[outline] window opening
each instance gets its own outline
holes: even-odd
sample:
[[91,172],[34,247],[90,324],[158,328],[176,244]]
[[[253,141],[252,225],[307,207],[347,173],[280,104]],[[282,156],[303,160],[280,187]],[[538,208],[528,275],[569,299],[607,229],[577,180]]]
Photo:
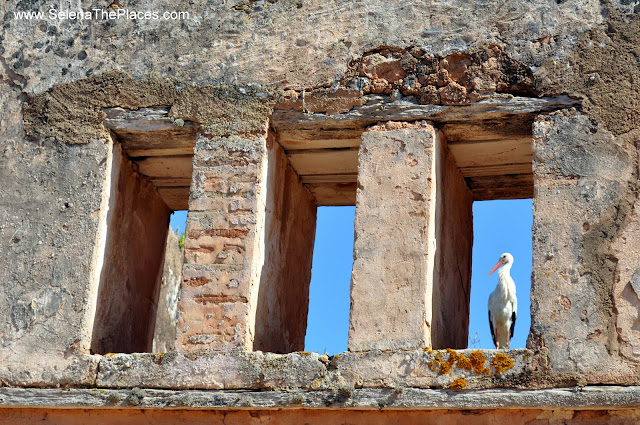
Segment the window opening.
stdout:
[[186,232],[187,210],[180,210],[178,211],[173,211],[170,217],[170,227],[173,231],[179,238],[179,247],[183,248],[184,244],[184,240],[186,236]]
[[514,258],[514,262],[510,273],[515,282],[518,303],[516,323],[510,349],[525,348],[529,332],[531,319],[530,314],[530,296],[532,261],[532,245],[531,230],[533,222],[532,199],[510,200],[478,201],[473,202],[473,225],[474,231],[469,333],[469,348],[495,349],[490,331],[487,304],[490,293],[494,290],[498,281],[497,272],[488,277],[487,274],[496,263],[502,253],[509,252]]
[[354,230],[355,206],[342,206],[340,207],[319,207],[318,209],[309,300],[309,310],[305,343],[305,350],[334,355],[347,350],[347,344],[349,324],[350,286],[353,258]]

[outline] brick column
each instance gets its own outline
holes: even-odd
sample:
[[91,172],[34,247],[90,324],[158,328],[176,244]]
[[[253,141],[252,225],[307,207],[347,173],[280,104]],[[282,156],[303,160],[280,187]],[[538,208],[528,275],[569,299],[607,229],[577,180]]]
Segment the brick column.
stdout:
[[194,151],[193,174],[185,246],[185,256],[177,332],[177,349],[185,351],[203,348],[220,349],[252,349],[259,277],[263,259],[262,250],[266,188],[267,159],[266,136],[261,134],[253,139],[233,136],[212,141],[199,134]]
[[351,288],[351,301],[349,347],[350,351],[416,349],[430,345],[435,244],[436,186],[437,135],[433,127],[425,122],[415,123],[389,123],[371,128],[363,133],[359,154],[358,185],[356,204],[354,259]]
[[232,137],[211,141],[200,135],[196,144],[185,248],[185,256],[177,332],[177,349],[185,351],[204,348],[217,350],[228,349],[258,350],[284,353],[303,350],[308,310],[308,299],[316,215],[315,198],[302,184],[281,147],[265,134],[253,139]]

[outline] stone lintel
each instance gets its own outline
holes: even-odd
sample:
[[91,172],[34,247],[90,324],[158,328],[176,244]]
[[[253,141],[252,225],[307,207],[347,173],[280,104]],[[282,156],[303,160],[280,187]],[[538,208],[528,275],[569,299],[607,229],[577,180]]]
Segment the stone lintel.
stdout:
[[363,97],[366,102],[362,105],[354,107],[346,113],[336,114],[310,113],[292,110],[286,111],[275,110],[273,118],[274,129],[299,124],[321,124],[325,126],[334,125],[341,122],[348,122],[353,126],[354,122],[362,125],[366,125],[386,120],[403,121],[429,120],[436,122],[470,121],[494,118],[504,114],[535,114],[580,105],[581,101],[567,96],[532,98],[534,97],[505,96],[485,99],[465,106],[423,104],[407,100],[391,100],[390,96],[380,95],[368,95]]

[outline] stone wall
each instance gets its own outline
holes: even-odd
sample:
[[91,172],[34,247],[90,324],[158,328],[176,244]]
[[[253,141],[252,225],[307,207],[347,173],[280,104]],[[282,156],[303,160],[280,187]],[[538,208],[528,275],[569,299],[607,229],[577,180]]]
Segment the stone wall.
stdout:
[[[512,415],[544,423],[599,420],[591,408],[610,421],[636,421],[640,362],[638,351],[638,125],[640,10],[636,1],[446,2],[424,7],[423,2],[253,0],[173,2],[67,2],[56,11],[188,11],[191,16],[175,20],[65,19],[47,17],[50,5],[23,0],[11,0],[0,6],[5,23],[0,30],[0,181],[0,338],[0,382],[5,386],[46,387],[27,397],[16,387],[0,396],[0,404],[10,406],[45,405],[57,386],[102,388],[109,394],[85,395],[69,408],[145,405],[135,387],[220,390],[197,408],[242,408],[253,399],[240,391],[249,388],[279,399],[254,415],[291,421],[305,402],[312,411],[306,417],[353,421],[395,417],[383,409],[401,398],[402,391],[427,390],[450,401],[451,410],[440,419],[459,418],[469,406],[454,392],[501,387],[523,389],[533,403],[507,412],[500,403],[487,404],[497,419],[516,420]],[[188,123],[197,134],[176,345],[178,353],[90,356],[100,281],[108,242],[110,193],[118,185],[111,162],[115,156],[103,109],[163,107],[167,126]],[[411,153],[433,165],[422,169],[420,185],[410,179],[412,159],[402,157],[423,132],[437,145],[437,129],[461,123],[482,131],[479,138],[518,131],[520,141],[533,121],[533,170],[517,181],[534,190],[532,326],[527,350],[479,352],[421,351],[427,346],[464,345],[469,259],[453,265],[448,254],[453,246],[467,252],[471,242],[468,231],[470,197],[462,183],[471,181],[444,151]],[[359,207],[352,296],[350,352],[334,356],[258,353],[254,349],[283,352],[300,350],[315,216],[313,199],[278,141],[279,133],[308,137],[305,155],[329,148],[333,159],[346,152],[337,186],[353,189],[357,164]],[[570,400],[544,388],[592,386],[611,385],[636,397],[572,407]],[[361,408],[382,411],[337,411],[348,396],[365,388]],[[423,129],[372,131],[370,127],[390,120],[411,128],[428,119]],[[17,422],[42,415],[27,408],[0,412]],[[190,403],[191,394],[175,392],[167,403]],[[427,408],[428,397],[421,402],[396,405],[397,409]],[[23,20],[14,13],[39,11],[46,16]],[[367,203],[376,199],[393,205],[394,212]],[[160,422],[175,413],[149,410]],[[233,411],[228,418],[247,419],[247,412]],[[341,191],[340,202],[351,202],[353,194]],[[44,412],[72,420],[66,411]],[[456,233],[448,233],[449,222],[460,223]],[[369,293],[375,281],[384,293]],[[411,421],[415,412],[396,413]],[[502,401],[502,393],[490,393],[492,400]],[[393,225],[402,230],[402,248]],[[331,181],[336,174],[316,172]],[[105,331],[108,319],[95,321]],[[316,405],[305,400],[321,394]],[[184,418],[199,412],[181,411]],[[228,395],[234,403],[218,402]]]
[[635,348],[638,336],[633,324],[638,318],[635,272],[639,267],[634,240],[638,238],[637,220],[638,178],[637,137],[632,133],[618,139],[577,111],[564,111],[540,117],[534,127],[534,160],[535,182],[533,238],[532,329],[528,346],[540,351],[549,368],[555,373],[571,375],[579,382],[636,382],[638,374],[638,358]]

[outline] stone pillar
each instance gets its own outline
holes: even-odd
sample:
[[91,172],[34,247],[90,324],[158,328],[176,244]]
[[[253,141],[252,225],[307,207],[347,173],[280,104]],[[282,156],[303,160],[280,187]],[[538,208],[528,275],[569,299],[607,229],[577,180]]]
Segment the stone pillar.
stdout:
[[358,179],[355,226],[354,259],[351,287],[351,302],[349,344],[349,351],[418,349],[431,345],[431,333],[433,274],[435,261],[436,169],[438,137],[433,127],[425,122],[413,123],[389,123],[372,127],[363,133],[359,154]]
[[637,155],[632,134],[617,138],[595,125],[585,116],[577,112],[562,111],[537,118],[534,127],[534,172],[533,275],[531,291],[532,327],[528,346],[543,354],[547,366],[555,372],[583,375],[583,383],[610,382],[614,375],[618,383],[631,380],[637,373],[637,362],[640,358],[640,333],[638,329],[640,257],[638,248],[640,240]]
[[[42,386],[78,384],[90,386],[95,380],[98,359],[90,356],[81,357],[74,354],[88,353],[100,270],[96,260],[103,258],[104,252],[97,242],[106,232],[106,214],[109,191],[112,146],[96,139],[83,144],[69,145],[49,139],[37,143],[21,140],[22,110],[9,102],[0,115],[7,114],[10,118],[3,121],[7,126],[0,155],[0,179],[3,183],[0,199],[0,323],[0,381],[7,385]],[[7,85],[0,85],[0,102],[7,98],[4,94]]]
[[303,349],[305,332],[315,225],[316,206],[314,198],[303,186],[279,145],[267,137],[266,132],[253,138],[235,136],[212,140],[199,135],[195,148],[192,183],[185,246],[185,260],[178,321],[177,349],[184,351],[205,348],[217,350],[234,349],[285,352]]
[[194,149],[193,174],[186,231],[185,250],[185,261],[179,306],[179,316],[177,332],[177,349],[185,351],[203,348],[220,349],[251,349],[254,335],[254,326],[260,271],[264,260],[263,253],[264,212],[266,195],[267,153],[265,134],[251,139],[233,136],[214,140],[199,135]]

